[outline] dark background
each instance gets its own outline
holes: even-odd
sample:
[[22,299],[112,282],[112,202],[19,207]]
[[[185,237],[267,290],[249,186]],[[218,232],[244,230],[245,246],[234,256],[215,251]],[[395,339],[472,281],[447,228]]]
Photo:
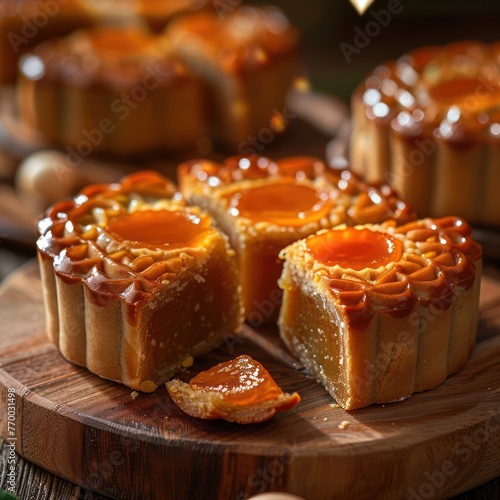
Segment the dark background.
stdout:
[[[347,100],[351,92],[363,76],[375,66],[385,60],[399,57],[407,51],[423,45],[444,44],[454,41],[470,39],[491,42],[500,39],[500,1],[493,0],[376,0],[361,17],[348,0],[308,0],[302,1],[276,0],[271,2],[280,7],[300,30],[303,37],[303,53],[308,66],[313,87],[339,96]],[[374,15],[388,9],[391,1],[400,6],[401,13],[393,15],[386,27],[382,27],[378,35],[371,38],[367,46],[358,54],[353,54],[351,62],[347,62],[340,47],[341,42],[353,45],[356,27],[363,31],[368,23],[374,20]]]

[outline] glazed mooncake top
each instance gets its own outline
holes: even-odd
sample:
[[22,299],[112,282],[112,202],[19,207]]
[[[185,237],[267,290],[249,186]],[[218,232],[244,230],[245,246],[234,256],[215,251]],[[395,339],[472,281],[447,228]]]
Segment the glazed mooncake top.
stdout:
[[207,214],[194,207],[188,207],[171,182],[156,172],[145,171],[126,176],[120,183],[92,185],[82,190],[74,199],[57,203],[50,208],[38,225],[39,238],[37,244],[42,258],[52,258],[56,275],[68,282],[80,280],[85,283],[90,295],[96,303],[104,304],[120,296],[126,301],[132,321],[134,312],[144,300],[161,287],[175,280],[179,273],[185,271],[196,256],[201,254],[220,235],[212,227],[212,220]]
[[24,77],[31,80],[39,80],[60,81],[75,87],[85,87],[104,83],[115,87],[119,90],[140,84],[148,91],[170,84],[188,74],[183,63],[171,52],[168,42],[164,37],[151,34],[147,30],[132,26],[104,26],[78,30],[66,37],[51,39],[41,44],[21,59],[20,70]]
[[182,16],[167,27],[166,33],[175,45],[182,46],[194,46],[215,61],[229,73],[235,73],[266,65],[280,57],[297,51],[299,43],[299,36],[298,32],[279,9],[272,7],[257,7],[243,6],[226,12],[222,18],[213,10],[204,10],[188,15]]
[[500,137],[500,43],[488,44],[477,42],[458,42],[443,46],[429,46],[412,51],[395,61],[390,61],[378,67],[365,79],[354,93],[355,99],[361,99],[365,106],[367,116],[376,121],[389,124],[395,132],[417,137],[421,133],[432,134],[436,140],[468,142],[487,141],[497,141]]
[[164,22],[168,19],[177,14],[199,9],[205,6],[207,0],[106,0],[106,3],[101,0],[76,0],[82,1],[99,12],[104,16],[108,15],[111,19],[118,14],[125,18],[130,22],[142,20],[143,16],[147,17],[152,16],[157,17]]
[[353,224],[382,222],[388,219],[404,222],[415,218],[413,210],[397,197],[396,193],[387,185],[368,185],[357,176],[348,170],[341,171],[328,168],[322,160],[316,157],[298,156],[274,160],[266,157],[254,155],[249,157],[243,156],[231,157],[220,163],[207,160],[195,160],[182,164],[178,170],[181,184],[194,192],[202,192],[209,196],[217,196],[226,207],[230,215],[248,220],[253,223],[263,222],[282,227],[299,227],[311,222],[315,223],[324,219],[330,219],[336,224],[342,223]]
[[461,287],[467,290],[475,283],[476,265],[481,261],[482,251],[480,245],[473,241],[471,228],[464,220],[454,217],[413,221],[398,227],[392,221],[383,224],[348,227],[343,226],[323,231],[295,243],[282,252],[282,258],[292,258],[299,267],[312,274],[314,282],[323,283],[345,311],[352,326],[361,329],[369,322],[375,311],[383,311],[398,317],[408,315],[417,301],[444,310],[451,306],[453,287]]

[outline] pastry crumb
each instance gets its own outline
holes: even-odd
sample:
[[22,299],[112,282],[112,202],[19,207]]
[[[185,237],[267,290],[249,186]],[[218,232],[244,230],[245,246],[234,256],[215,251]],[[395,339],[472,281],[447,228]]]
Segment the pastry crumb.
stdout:
[[134,390],[131,394],[131,398],[134,399],[135,399],[139,396],[139,392],[135,391]]
[[330,406],[332,408],[340,408],[340,405],[336,403],[331,403]]
[[338,428],[342,430],[343,430],[349,425],[349,421],[345,421],[347,420],[343,421],[338,425]]
[[181,363],[181,364],[183,368],[187,368],[192,366],[194,362],[194,360],[193,356],[187,356]]
[[143,392],[152,392],[156,390],[157,389],[157,385],[152,381],[151,380],[147,380],[140,383],[139,390]]

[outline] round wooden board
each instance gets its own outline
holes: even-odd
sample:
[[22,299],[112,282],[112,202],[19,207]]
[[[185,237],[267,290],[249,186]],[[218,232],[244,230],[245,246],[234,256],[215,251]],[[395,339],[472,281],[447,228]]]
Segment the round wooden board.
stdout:
[[[282,346],[274,327],[257,332],[245,326],[240,336],[226,339],[225,345],[197,361],[185,378],[191,377],[195,372],[241,353],[248,353],[263,363],[285,391],[297,390],[303,398],[297,407],[262,424],[245,426],[219,421],[203,421],[187,416],[173,404],[164,388],[132,398],[130,389],[103,379],[65,361],[45,336],[40,280],[36,263],[31,262],[5,281],[0,291],[0,432],[7,442],[15,442],[19,454],[49,471],[84,487],[115,498],[216,499],[243,499],[262,491],[287,491],[311,500],[339,498],[393,498],[397,499],[444,498],[465,491],[500,475],[500,283],[483,277],[478,345],[467,367],[434,390],[418,394],[403,402],[348,412],[336,407],[323,388],[305,373]],[[7,397],[9,387],[16,391],[16,427],[7,428]]]

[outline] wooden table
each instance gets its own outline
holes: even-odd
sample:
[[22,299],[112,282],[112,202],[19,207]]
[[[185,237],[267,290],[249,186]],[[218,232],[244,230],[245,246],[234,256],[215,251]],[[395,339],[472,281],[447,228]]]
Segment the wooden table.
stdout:
[[[91,492],[51,474],[37,466],[32,464],[18,455],[16,457],[16,470],[19,487],[18,494],[20,499],[56,500],[106,500],[109,498],[102,495]],[[500,498],[500,477],[481,486],[461,495],[453,497],[456,500],[491,500]],[[8,452],[5,442],[0,438],[0,488],[5,484],[6,478],[6,469],[5,464]]]
[[[19,498],[53,499],[51,498],[64,499],[76,498],[81,499],[102,499],[107,497],[93,493],[47,472],[41,468],[16,455],[16,480],[18,487]],[[498,298],[492,301],[482,302],[487,306],[483,310],[483,318],[486,318],[488,326],[484,323],[480,330],[480,342],[478,346],[484,357],[485,354],[484,349],[481,350],[482,342],[487,341],[491,336],[496,337],[500,328],[500,322],[497,322],[500,311],[500,294]],[[314,386],[314,383],[304,378],[302,382],[302,391],[305,396],[311,389],[315,392],[311,397],[307,396],[303,398],[304,405],[302,408],[302,418],[308,419],[315,418],[313,415],[317,412],[318,408],[322,408],[324,395],[321,390]],[[487,499],[498,498],[500,494],[500,478],[498,478],[455,498],[464,499]],[[26,294],[26,301],[36,300],[37,288],[35,267],[32,265],[20,271],[20,288],[14,293],[18,294],[24,290]],[[377,423],[378,417],[382,412],[393,411],[392,418],[396,418],[397,407],[395,406],[390,409],[373,408],[366,410],[362,410],[355,415],[355,419],[366,423],[377,431],[383,429],[385,424],[380,427],[375,427],[383,421]],[[192,434],[195,439],[200,430],[210,429],[203,424],[201,429],[196,429],[198,425],[187,421],[174,412],[171,418],[173,426],[180,430],[180,437],[185,433]],[[463,378],[463,381],[454,382],[450,380],[450,388],[454,385],[454,389],[451,393],[454,401],[457,401],[457,396],[460,391],[460,384],[467,381],[470,377],[474,378],[480,375],[482,369],[481,365],[473,361],[471,365],[473,369],[468,376],[466,372],[457,375]],[[122,390],[114,386],[114,384],[102,381],[103,386],[99,381],[99,387],[104,391],[103,394],[111,394],[119,407],[121,402],[129,396],[130,391]],[[0,447],[0,487],[5,487],[5,484],[7,472],[5,464],[7,460],[9,452],[7,442],[3,441]],[[432,403],[432,391],[415,396],[403,404],[411,405],[419,399],[419,404],[415,404],[407,417],[417,411],[420,403],[425,406]],[[493,276],[494,280],[489,282],[494,284],[494,290],[496,290],[495,280],[498,280],[498,271],[493,267],[487,267],[485,273],[488,276]],[[428,448],[430,455],[439,450],[439,444],[430,442]],[[463,484],[475,484],[478,482],[472,477],[463,476]],[[279,432],[281,424],[286,427],[290,424],[289,420],[283,419],[273,432]],[[445,387],[441,386],[436,393],[440,392],[439,396],[442,400],[446,398],[446,392]],[[441,489],[440,494],[431,498],[448,498],[447,489]],[[451,423],[456,419],[456,412],[450,411],[450,428],[455,424]],[[34,396],[38,390],[36,387],[49,387],[46,381],[41,384],[35,383]],[[240,431],[236,429],[227,429],[222,426],[221,430],[226,433],[228,432],[238,434]],[[150,405],[145,401],[143,408],[146,417]],[[320,435],[313,438],[321,445],[323,439]],[[44,457],[44,453],[38,449],[35,454],[40,457]],[[27,316],[27,308],[20,310],[20,312],[23,316]],[[499,436],[493,435],[487,437],[498,441]],[[78,378],[78,373],[73,374],[73,368],[68,368],[69,371]],[[497,467],[499,464],[491,464],[491,455],[490,457],[490,467]],[[37,336],[37,343],[46,341]],[[15,314],[7,314],[6,317],[15,318]],[[54,382],[56,388],[60,381],[55,379]],[[27,280],[22,276],[28,270]],[[279,485],[274,484],[274,489],[279,490]],[[388,458],[383,456],[378,459],[382,461]],[[137,468],[142,468],[144,464],[137,464]],[[452,436],[450,433],[450,439],[456,439],[456,435]],[[54,456],[59,456],[60,451],[56,451]],[[456,484],[452,487],[455,489],[461,487]],[[304,493],[308,488],[302,489],[302,494],[306,496]],[[217,430],[212,428],[209,432],[214,431],[217,435]],[[241,434],[243,440],[245,435],[244,430]],[[281,367],[280,372],[288,370]],[[47,395],[46,389],[42,389],[43,393]],[[45,376],[40,376],[40,380],[44,380]],[[75,433],[75,442],[79,439]],[[436,414],[436,407],[431,413]],[[283,380],[286,380],[286,376],[282,374]],[[75,379],[75,387],[79,382]],[[309,499],[306,500],[315,500],[314,496]],[[39,311],[38,304],[35,314]],[[81,450],[84,455],[87,450]],[[347,498],[345,495],[337,498]],[[443,428],[446,432],[446,423]],[[5,295],[1,295],[4,301]],[[487,359],[488,353],[483,359]],[[221,498],[233,498],[225,496]],[[97,398],[102,401],[103,397]],[[316,425],[312,424],[311,429]],[[43,352],[47,352],[46,347]],[[425,456],[420,457],[425,460]],[[276,364],[273,368],[276,370]],[[49,389],[48,394],[52,391]],[[437,408],[437,412],[441,411]],[[435,469],[430,468],[431,471]]]

